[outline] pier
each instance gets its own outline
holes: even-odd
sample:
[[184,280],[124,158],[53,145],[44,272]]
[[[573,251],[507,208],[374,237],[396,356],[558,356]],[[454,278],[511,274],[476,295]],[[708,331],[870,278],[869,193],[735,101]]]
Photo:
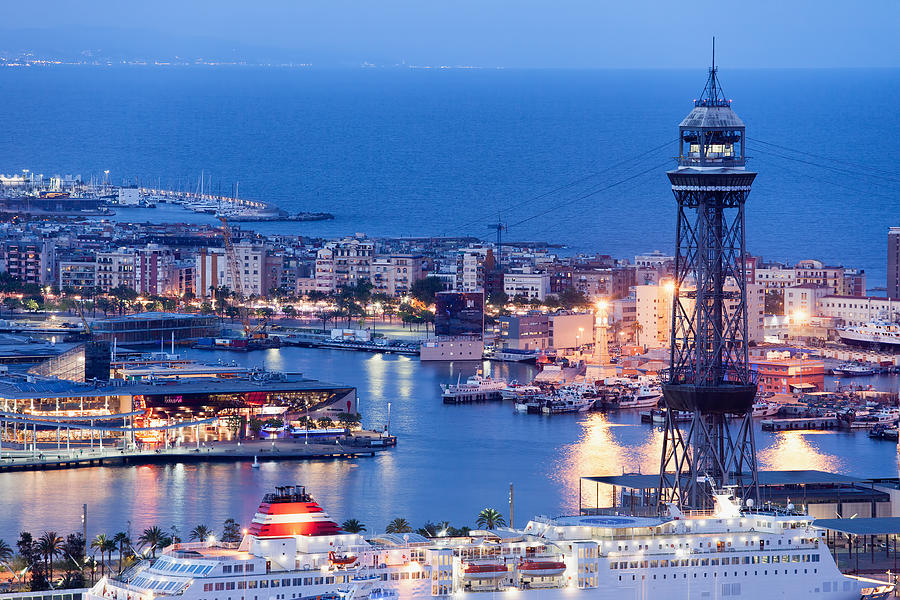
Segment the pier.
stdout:
[[812,430],[824,430],[837,429],[839,426],[839,419],[835,416],[820,416],[818,417],[802,417],[771,419],[762,420],[761,425],[762,429],[768,431]]
[[116,448],[102,450],[85,448],[59,451],[54,448],[38,448],[39,455],[34,456],[30,450],[16,451],[4,450],[4,457],[0,464],[0,472],[48,470],[94,467],[199,462],[251,462],[255,459],[259,462],[297,460],[330,459],[349,459],[374,456],[396,442],[395,438],[386,438],[382,445],[362,445],[368,439],[360,438],[360,444],[320,443],[305,443],[301,440],[258,441],[219,443],[208,445],[140,450]]

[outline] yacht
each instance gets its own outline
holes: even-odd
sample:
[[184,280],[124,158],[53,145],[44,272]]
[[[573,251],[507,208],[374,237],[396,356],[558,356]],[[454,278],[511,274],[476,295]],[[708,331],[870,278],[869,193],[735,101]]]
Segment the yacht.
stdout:
[[866,376],[876,374],[876,368],[860,363],[843,363],[831,369],[833,375],[849,377],[858,376]]
[[619,399],[617,405],[618,409],[636,409],[655,408],[662,397],[662,392],[660,387],[643,385],[627,393],[623,394]]
[[837,329],[838,334],[843,342],[851,345],[874,346],[900,347],[900,324],[877,320],[868,322],[859,326],[850,326]]
[[516,382],[512,382],[508,385],[499,391],[503,400],[514,400],[518,401],[532,397],[541,394],[542,390],[540,387],[532,385],[524,385]]
[[776,416],[780,409],[780,405],[776,403],[771,403],[758,400],[752,405],[752,411],[751,416],[760,418]]
[[507,387],[507,381],[499,378],[484,377],[479,373],[468,378],[464,384],[459,381],[455,384],[441,384],[443,402],[450,404],[466,403],[490,400],[496,400],[501,398],[501,391]]
[[154,558],[143,559],[119,575],[102,577],[85,595],[86,600],[158,600],[171,597],[181,600],[355,599],[496,598],[497,592],[527,600],[654,600],[660,598],[714,599],[727,597],[826,600],[872,600],[893,594],[894,585],[840,573],[825,542],[824,531],[814,527],[812,517],[788,511],[761,511],[739,506],[726,494],[715,495],[715,510],[687,514],[672,506],[661,516],[588,515],[533,518],[521,529],[472,530],[466,536],[427,538],[414,533],[364,536],[343,531],[301,486],[284,486],[265,496],[240,543],[206,542],[172,544]]

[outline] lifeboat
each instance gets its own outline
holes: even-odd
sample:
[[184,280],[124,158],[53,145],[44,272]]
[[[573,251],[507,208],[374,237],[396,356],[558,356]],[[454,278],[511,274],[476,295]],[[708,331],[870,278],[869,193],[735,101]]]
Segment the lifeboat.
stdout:
[[561,561],[549,561],[527,560],[519,563],[517,567],[520,574],[524,576],[535,577],[560,576],[566,571],[566,564]]
[[484,579],[499,578],[505,576],[508,572],[506,566],[501,564],[469,564],[464,568],[463,577],[466,579]]
[[331,564],[340,568],[345,568],[349,567],[353,565],[358,561],[358,557],[354,556],[338,556],[333,551],[329,553],[329,560]]

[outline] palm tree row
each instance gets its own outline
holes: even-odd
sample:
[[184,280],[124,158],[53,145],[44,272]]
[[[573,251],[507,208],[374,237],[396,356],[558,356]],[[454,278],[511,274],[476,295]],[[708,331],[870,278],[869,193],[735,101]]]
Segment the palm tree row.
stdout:
[[[400,534],[417,533],[426,537],[460,536],[469,534],[470,528],[465,526],[458,528],[451,526],[448,521],[434,522],[427,522],[420,528],[414,529],[407,519],[399,517],[389,522],[385,529],[385,533]],[[503,515],[494,508],[485,508],[479,512],[476,518],[476,524],[480,527],[486,529],[504,528],[507,524]],[[367,531],[365,524],[356,519],[348,519],[340,525],[343,530],[350,533],[361,533]]]

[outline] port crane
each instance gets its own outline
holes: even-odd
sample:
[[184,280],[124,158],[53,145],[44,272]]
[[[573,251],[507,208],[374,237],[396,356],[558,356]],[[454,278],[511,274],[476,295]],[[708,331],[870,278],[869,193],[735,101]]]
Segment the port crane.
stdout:
[[226,217],[220,217],[223,229],[226,262],[232,281],[233,289],[237,296],[237,307],[241,321],[243,334],[249,339],[256,338],[264,338],[268,337],[264,332],[267,323],[264,319],[255,327],[251,325],[248,308],[244,302],[245,298],[240,266],[233,242],[233,238]]

